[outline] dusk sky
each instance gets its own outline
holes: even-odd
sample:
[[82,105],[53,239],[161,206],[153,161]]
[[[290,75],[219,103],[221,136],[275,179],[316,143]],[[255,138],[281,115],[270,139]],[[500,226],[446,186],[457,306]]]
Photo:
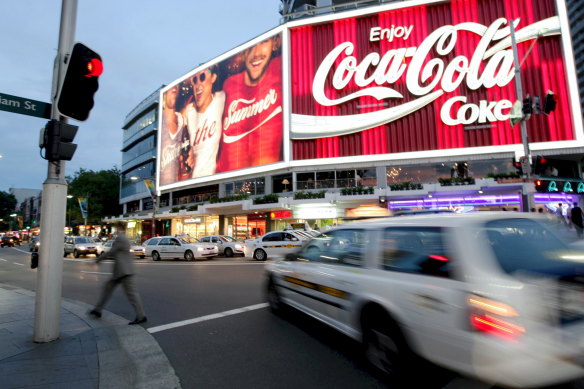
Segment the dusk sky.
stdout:
[[[122,125],[127,114],[139,103],[162,85],[170,83],[197,66],[277,26],[280,18],[277,0],[220,0],[206,1],[170,0],[162,2],[157,0],[113,0],[91,1],[79,0],[77,15],[76,41],[82,42],[100,54],[104,63],[104,70],[89,119],[84,122],[69,121],[80,127],[74,142],[79,145],[72,161],[66,163],[66,174],[71,176],[81,168],[96,171],[116,167],[121,168]],[[0,36],[0,95],[12,95],[48,103],[50,99],[53,63],[57,50],[61,8],[61,0],[20,0],[0,2],[3,32]],[[41,158],[39,146],[39,131],[47,123],[44,119],[0,110],[0,149],[2,172],[0,190],[7,191],[11,188],[41,189],[47,174],[47,161]]]

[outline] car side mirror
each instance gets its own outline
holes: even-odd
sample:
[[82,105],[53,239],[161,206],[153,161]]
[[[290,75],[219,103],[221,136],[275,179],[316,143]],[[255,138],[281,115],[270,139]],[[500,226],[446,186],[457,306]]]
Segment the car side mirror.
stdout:
[[296,261],[297,259],[297,255],[294,253],[287,253],[285,256],[285,260],[288,261]]

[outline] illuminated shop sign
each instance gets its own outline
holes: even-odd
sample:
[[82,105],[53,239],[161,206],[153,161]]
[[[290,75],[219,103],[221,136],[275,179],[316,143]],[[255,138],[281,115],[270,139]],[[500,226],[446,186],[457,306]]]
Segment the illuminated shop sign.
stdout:
[[339,217],[337,209],[332,207],[324,207],[320,208],[315,207],[311,208],[305,208],[294,210],[294,217],[300,219],[320,219],[335,218]]
[[514,82],[515,70],[509,23],[513,20],[520,58],[526,57],[521,71],[535,76],[523,80],[523,90],[536,95],[544,94],[549,89],[559,92],[562,110],[550,115],[533,115],[528,125],[530,142],[574,140],[582,125],[574,126],[570,107],[571,95],[560,34],[567,28],[556,13],[555,0],[501,2],[474,0],[472,13],[466,0],[450,0],[394,9],[373,10],[369,13],[311,24],[307,21],[291,28],[291,48],[292,110],[290,131],[293,147],[292,160],[382,154],[387,153],[521,144],[519,126],[510,127],[509,114],[516,97]]
[[584,194],[584,182],[578,181],[556,180],[535,180],[536,191],[541,192],[554,193],[556,192],[561,193]]
[[446,197],[436,197],[413,200],[405,200],[389,201],[389,209],[410,209],[427,208],[438,209],[469,206],[520,206],[521,202],[521,195],[489,195],[487,196],[468,196]]
[[284,210],[286,211],[275,211],[270,213],[270,218],[273,219],[277,219],[292,218],[292,211],[288,210]]
[[201,223],[201,218],[188,218],[190,219],[186,219],[182,222],[185,224]]

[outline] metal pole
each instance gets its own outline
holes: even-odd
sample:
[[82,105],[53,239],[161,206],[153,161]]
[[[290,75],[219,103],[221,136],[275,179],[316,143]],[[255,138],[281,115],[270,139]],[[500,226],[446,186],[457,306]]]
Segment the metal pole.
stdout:
[[[514,59],[515,71],[515,82],[517,98],[523,104],[523,94],[519,58],[518,53],[513,20],[509,20],[511,40]],[[532,187],[531,180],[531,172],[529,168],[525,173],[526,177],[527,185],[524,185],[523,191],[525,196],[521,196],[526,200],[522,202],[523,212],[530,212],[531,209],[535,207],[533,194],[530,188]],[[524,154],[530,167],[532,166],[532,160],[529,145],[529,141],[525,119],[520,120],[521,138],[524,150]]]
[[[520,73],[520,64],[519,60],[513,20],[508,21],[510,25],[511,39],[514,59],[515,71],[515,82],[517,98],[520,102],[523,102],[523,96],[522,83]],[[525,120],[521,120],[520,123],[521,133],[521,137],[523,145],[524,150],[524,154],[528,161],[531,167],[531,155],[529,145],[529,141],[526,126]],[[529,182],[531,172],[527,171],[526,177]]]
[[[34,330],[33,337],[34,342],[48,342],[58,339],[60,332],[60,320],[62,277],[62,259],[63,255],[67,186],[64,176],[65,168],[65,163],[61,161],[48,162],[48,169],[47,178],[43,184],[43,190],[41,210],[42,214],[41,225],[41,242],[39,250],[39,265],[37,275]],[[56,95],[58,86],[64,75],[64,62],[65,56],[71,49],[75,33],[77,6],[77,0],[62,0],[62,6],[58,50],[54,65],[51,98],[52,106],[51,119],[66,121],[61,119],[57,108]]]

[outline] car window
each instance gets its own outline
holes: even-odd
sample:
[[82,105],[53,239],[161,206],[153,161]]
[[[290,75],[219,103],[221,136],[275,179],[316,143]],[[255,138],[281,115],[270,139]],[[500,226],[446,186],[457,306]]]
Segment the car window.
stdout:
[[210,237],[203,237],[198,239],[202,242],[208,242],[210,241]]
[[238,241],[234,238],[229,236],[220,236],[219,238],[224,241],[229,242],[235,242]]
[[[179,246],[181,245],[178,239],[172,238],[170,238],[169,241],[169,245]],[[180,239],[183,240],[184,243],[185,241],[184,239]]]
[[159,244],[160,245],[168,245],[172,244],[170,242],[170,238],[162,238]]
[[449,277],[452,264],[452,261],[447,252],[443,238],[445,231],[439,227],[401,227],[399,228],[388,228],[383,231],[382,246],[382,266],[384,270],[405,272],[422,274],[441,277]]
[[145,245],[152,246],[156,245],[162,240],[159,238],[153,238],[144,243],[147,244]]
[[523,219],[511,218],[487,222],[484,229],[477,230],[475,236],[490,246],[502,270],[509,274],[519,271],[527,271],[548,274],[562,274],[568,268],[572,269],[576,266],[574,262],[570,260],[570,254],[577,254],[581,255],[581,251],[575,251],[570,247],[554,232],[557,227],[551,224],[540,222],[530,219]]
[[289,233],[283,233],[283,240],[286,241],[299,241],[299,239],[295,236]]
[[363,266],[363,255],[369,242],[368,238],[367,231],[360,229],[341,229],[324,233],[312,239],[299,253],[299,257],[305,260],[322,262],[330,264],[345,266]]
[[265,236],[264,237],[262,240],[263,241],[282,241],[283,239],[282,233],[280,232],[276,232],[278,233],[272,233]]

